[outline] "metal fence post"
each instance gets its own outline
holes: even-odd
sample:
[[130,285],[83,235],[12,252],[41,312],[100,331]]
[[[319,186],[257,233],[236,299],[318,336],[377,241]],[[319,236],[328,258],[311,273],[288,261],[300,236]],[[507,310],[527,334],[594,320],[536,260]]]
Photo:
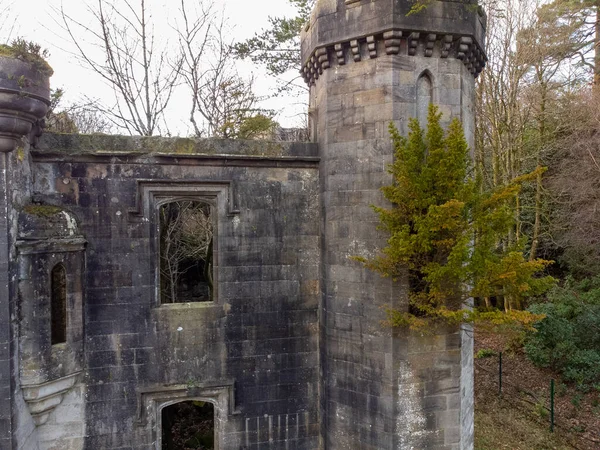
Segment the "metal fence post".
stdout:
[[502,394],[502,352],[499,352],[499,396],[503,395]]
[[555,380],[551,378],[550,391],[550,431],[554,433],[554,412],[555,414],[554,408],[555,384]]

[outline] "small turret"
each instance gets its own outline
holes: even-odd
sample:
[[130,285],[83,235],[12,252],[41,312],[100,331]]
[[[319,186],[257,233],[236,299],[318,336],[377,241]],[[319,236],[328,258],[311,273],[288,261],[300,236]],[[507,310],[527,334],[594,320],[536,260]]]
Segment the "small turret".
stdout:
[[461,118],[468,142],[473,142],[475,78],[485,66],[485,15],[474,1],[432,1],[421,12],[408,14],[415,2],[407,0],[319,0],[302,36],[302,74],[310,89],[311,135],[319,143],[322,214],[322,277],[321,406],[322,438],[326,449],[468,449],[473,447],[473,390],[472,337],[456,329],[424,337],[382,326],[385,305],[404,310],[408,308],[407,282],[394,283],[364,268],[353,256],[373,257],[389,238],[378,229],[378,218],[370,205],[387,205],[380,188],[393,182],[387,168],[394,158],[388,126],[391,121],[405,135],[410,117],[418,117],[424,124],[430,102],[438,104],[446,122],[455,117]]

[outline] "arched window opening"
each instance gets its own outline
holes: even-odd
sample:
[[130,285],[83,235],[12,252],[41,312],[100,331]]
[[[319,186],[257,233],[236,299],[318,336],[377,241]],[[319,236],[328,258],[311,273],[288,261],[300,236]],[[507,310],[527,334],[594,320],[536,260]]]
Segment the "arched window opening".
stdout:
[[206,450],[214,449],[215,438],[214,421],[214,407],[212,403],[200,401],[187,401],[168,406],[162,409],[162,414],[161,418],[162,426],[162,450],[176,450],[183,449]]
[[427,124],[428,111],[429,107],[433,100],[433,84],[430,76],[426,71],[418,77],[417,86],[417,118],[422,128],[425,128]]
[[160,289],[161,303],[209,302],[213,299],[213,223],[210,205],[202,202],[190,200],[168,202],[159,208],[160,224]]
[[58,264],[51,271],[51,345],[65,343],[67,339],[67,307],[66,309],[67,300],[66,269],[62,264]]

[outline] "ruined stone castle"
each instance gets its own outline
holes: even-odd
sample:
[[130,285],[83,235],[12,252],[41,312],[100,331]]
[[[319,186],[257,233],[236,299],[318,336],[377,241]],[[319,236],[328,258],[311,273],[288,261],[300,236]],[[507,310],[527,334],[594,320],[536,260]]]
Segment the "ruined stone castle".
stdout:
[[47,85],[34,82],[26,95],[14,96],[24,88],[7,74],[12,63],[0,57],[0,440],[1,450],[164,449],[166,412],[183,401],[210,407],[216,450],[286,450],[473,449],[473,381],[472,336],[459,329],[424,336],[382,326],[385,305],[407,309],[406,284],[384,279],[350,258],[355,255],[372,256],[387,240],[370,205],[385,205],[380,188],[392,181],[387,169],[394,156],[387,125],[392,122],[405,134],[409,117],[423,118],[430,101],[440,106],[445,118],[460,117],[469,140],[473,138],[474,79],[484,66],[485,15],[472,0],[435,0],[421,13],[408,15],[410,0],[320,0],[302,35],[302,73],[310,89],[310,143],[207,140],[176,138],[43,134],[39,140],[26,135],[47,106]]

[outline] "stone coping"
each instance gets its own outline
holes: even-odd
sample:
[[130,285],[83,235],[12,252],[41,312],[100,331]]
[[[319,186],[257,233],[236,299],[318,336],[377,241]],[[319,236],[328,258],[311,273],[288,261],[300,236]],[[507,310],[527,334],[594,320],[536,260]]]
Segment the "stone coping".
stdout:
[[175,137],[149,137],[95,134],[91,135],[79,134],[44,133],[33,152],[40,155],[62,155],[130,156],[143,155],[184,157],[189,156],[214,156],[289,158],[316,158],[318,154],[318,145],[314,143],[298,142],[279,142],[256,140],[233,140],[212,138],[206,139]]

